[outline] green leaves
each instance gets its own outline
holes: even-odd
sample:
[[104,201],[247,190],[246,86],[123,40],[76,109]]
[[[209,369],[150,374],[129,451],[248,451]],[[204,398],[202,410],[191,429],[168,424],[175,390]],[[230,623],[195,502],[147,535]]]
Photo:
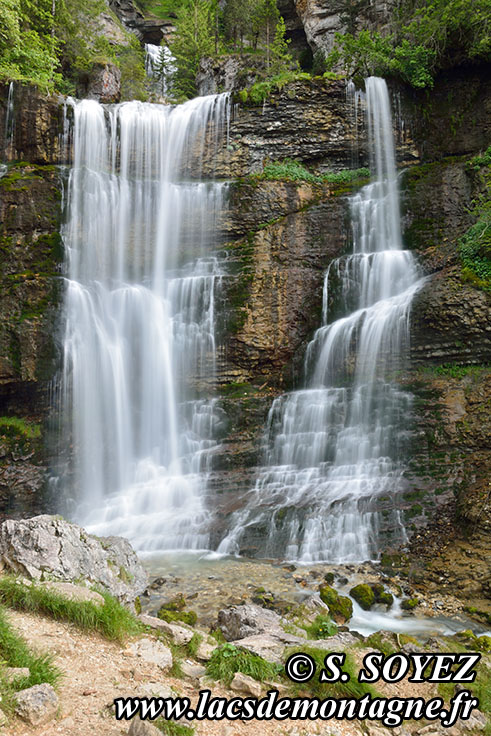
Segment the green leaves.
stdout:
[[176,98],[189,98],[196,95],[196,74],[198,70],[200,59],[205,56],[212,56],[215,51],[215,19],[213,13],[213,6],[206,0],[192,0],[189,4],[184,6],[177,12],[176,31],[172,42],[169,46],[170,50],[176,61],[177,70],[173,82],[173,93]]
[[357,33],[337,34],[334,48],[328,58],[328,66],[332,68],[341,62],[348,76],[366,76],[370,74],[398,76],[416,88],[432,88],[435,74],[441,69],[461,63],[467,60],[489,60],[491,49],[491,16],[489,12],[489,0],[434,0],[419,3],[413,0],[400,11],[391,33],[384,35],[363,30]]

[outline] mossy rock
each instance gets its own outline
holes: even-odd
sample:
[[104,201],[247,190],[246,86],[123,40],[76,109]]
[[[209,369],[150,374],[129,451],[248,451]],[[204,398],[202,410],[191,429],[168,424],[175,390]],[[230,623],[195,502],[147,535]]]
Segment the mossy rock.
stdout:
[[332,617],[336,623],[343,623],[349,620],[352,616],[353,610],[352,602],[347,596],[340,596],[338,592],[328,584],[320,586],[319,591],[321,599],[328,607]]
[[327,585],[332,585],[334,581],[334,573],[330,572],[327,572],[324,576],[324,580],[329,584]]
[[375,603],[381,603],[387,605],[387,607],[391,607],[394,601],[393,595],[389,592],[385,590],[383,584],[377,583],[379,584],[373,584],[370,586],[375,596]]
[[413,610],[419,603],[419,599],[415,598],[411,598],[404,600],[401,604],[401,608],[404,610],[409,611]]
[[181,622],[191,626],[194,626],[197,622],[197,615],[195,611],[175,611],[166,609],[162,607],[158,612],[157,615],[158,618],[168,623],[172,623]]
[[183,594],[178,594],[173,598],[169,601],[165,603],[161,606],[161,610],[176,611],[180,611],[184,610],[186,606],[186,602]]
[[371,587],[367,584],[360,584],[350,589],[350,594],[353,598],[364,610],[370,610],[375,602],[375,594]]

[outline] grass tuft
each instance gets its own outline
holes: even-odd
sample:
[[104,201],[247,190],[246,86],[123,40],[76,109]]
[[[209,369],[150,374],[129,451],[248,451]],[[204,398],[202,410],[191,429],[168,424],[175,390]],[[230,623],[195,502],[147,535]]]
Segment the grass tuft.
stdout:
[[[54,665],[52,656],[47,654],[38,654],[31,651],[23,638],[17,634],[7,619],[5,610],[0,607],[0,694],[2,709],[8,713],[12,713],[15,706],[15,692],[38,684],[47,683],[55,686],[61,677],[61,671]],[[7,681],[5,674],[5,667],[28,668],[30,672],[29,677],[19,678],[11,682]]]
[[104,599],[104,605],[100,606],[90,601],[73,601],[33,583],[27,586],[13,576],[1,576],[0,581],[0,602],[12,608],[23,611],[40,613],[57,620],[68,621],[85,631],[96,631],[108,639],[122,642],[128,637],[142,632],[144,628],[132,613],[106,592],[99,591]]
[[206,667],[206,675],[215,680],[219,680],[226,685],[230,684],[236,672],[240,672],[262,682],[275,679],[282,671],[282,667],[268,662],[262,658],[239,648],[232,644],[227,643],[216,649]]

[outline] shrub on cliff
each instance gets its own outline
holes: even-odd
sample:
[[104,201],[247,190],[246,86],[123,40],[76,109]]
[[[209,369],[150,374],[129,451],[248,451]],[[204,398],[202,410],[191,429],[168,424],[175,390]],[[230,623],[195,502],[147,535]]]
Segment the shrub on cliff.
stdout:
[[330,67],[342,63],[349,75],[366,77],[371,74],[383,76],[394,75],[419,88],[432,87],[434,76],[439,70],[468,61],[488,61],[491,53],[491,38],[490,33],[491,19],[488,0],[413,0],[404,5],[394,17],[392,32],[386,35],[365,30],[336,35],[335,47],[329,56],[328,62]]

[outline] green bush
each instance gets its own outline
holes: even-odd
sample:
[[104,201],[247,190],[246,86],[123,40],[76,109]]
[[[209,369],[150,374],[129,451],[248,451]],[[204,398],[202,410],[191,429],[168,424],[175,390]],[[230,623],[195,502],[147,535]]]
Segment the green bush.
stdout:
[[305,626],[305,631],[310,639],[326,639],[336,634],[338,630],[336,625],[329,616],[318,615],[310,626]]
[[329,67],[342,63],[347,74],[352,77],[365,77],[371,74],[382,76],[395,75],[417,88],[432,87],[435,75],[439,70],[468,61],[489,61],[491,46],[490,35],[491,17],[489,10],[489,0],[430,0],[424,3],[410,0],[400,7],[391,33],[383,35],[378,32],[363,30],[357,33],[336,34],[335,46],[328,58]]

